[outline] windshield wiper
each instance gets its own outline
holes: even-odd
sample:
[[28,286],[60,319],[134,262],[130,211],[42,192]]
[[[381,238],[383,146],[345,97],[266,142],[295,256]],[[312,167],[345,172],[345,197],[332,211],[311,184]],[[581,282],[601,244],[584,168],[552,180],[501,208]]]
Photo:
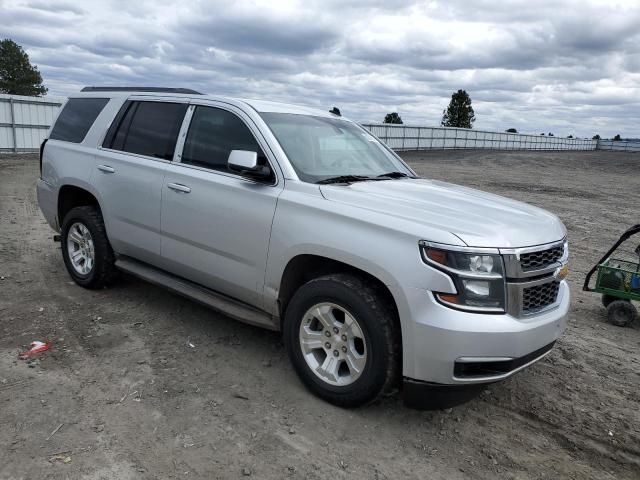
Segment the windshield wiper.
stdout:
[[377,178],[402,178],[409,177],[409,175],[403,172],[397,171],[392,171],[394,172],[390,172],[378,175]]
[[371,180],[375,180],[376,178],[366,176],[358,175],[342,175],[340,176],[331,177],[315,182],[318,184],[322,184],[345,183],[351,183],[355,182]]

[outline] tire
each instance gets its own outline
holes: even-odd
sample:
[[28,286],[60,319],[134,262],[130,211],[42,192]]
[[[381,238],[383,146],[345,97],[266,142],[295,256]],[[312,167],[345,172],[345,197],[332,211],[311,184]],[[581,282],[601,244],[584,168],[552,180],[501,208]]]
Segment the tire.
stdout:
[[604,294],[602,296],[602,305],[606,308],[614,301],[615,301],[619,298],[610,295]]
[[[400,331],[396,313],[380,290],[365,279],[350,274],[333,274],[320,277],[310,281],[297,290],[286,309],[283,328],[284,342],[290,359],[297,374],[306,387],[316,395],[332,404],[343,407],[355,407],[371,403],[398,387],[401,371],[401,346]],[[301,338],[307,339],[307,334],[314,337],[309,343],[314,350],[302,346]],[[335,373],[322,377],[323,373],[331,371]],[[317,340],[322,341],[322,346],[316,347]],[[326,364],[335,367],[323,369]],[[330,323],[335,326],[327,328]]]
[[[61,230],[61,240],[63,259],[68,272],[74,282],[85,288],[92,289],[100,289],[112,282],[117,275],[117,271],[114,265],[115,259],[113,251],[108,240],[102,216],[99,209],[93,206],[82,206],[71,209],[64,218]],[[74,265],[74,261],[71,257],[73,253],[80,253],[80,257],[84,257],[86,262]],[[78,248],[80,244],[74,241],[79,235],[84,241],[84,249]],[[92,261],[88,262],[89,257]]]
[[622,327],[628,326],[636,320],[638,316],[637,310],[629,300],[623,300],[619,299],[611,302],[607,308],[608,320],[611,324]]

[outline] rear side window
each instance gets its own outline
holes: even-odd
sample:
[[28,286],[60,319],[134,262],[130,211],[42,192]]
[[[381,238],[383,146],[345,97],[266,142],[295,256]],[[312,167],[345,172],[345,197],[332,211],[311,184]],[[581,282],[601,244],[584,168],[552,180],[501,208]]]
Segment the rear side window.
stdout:
[[66,103],[55,124],[49,137],[50,139],[59,140],[75,143],[81,143],[97,117],[109,100],[108,98],[72,98]]
[[227,166],[229,155],[232,150],[245,150],[258,152],[258,164],[266,165],[266,157],[248,127],[234,114],[218,108],[197,106],[194,113],[184,145],[181,162],[215,170],[228,171]]
[[173,158],[178,135],[188,104],[179,103],[140,101],[130,101],[125,103],[116,117],[105,138],[103,147],[168,160]]

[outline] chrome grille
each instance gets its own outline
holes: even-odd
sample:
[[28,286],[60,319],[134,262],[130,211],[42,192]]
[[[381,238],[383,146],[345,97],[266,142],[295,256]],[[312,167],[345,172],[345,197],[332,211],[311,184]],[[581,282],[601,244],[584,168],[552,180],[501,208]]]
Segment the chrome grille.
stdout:
[[543,269],[555,263],[560,261],[564,253],[564,245],[560,245],[550,249],[528,253],[524,253],[520,255],[520,265],[523,272],[535,270]]
[[524,288],[522,294],[522,309],[523,313],[532,313],[555,303],[557,298],[560,284],[559,280],[546,283],[530,287]]

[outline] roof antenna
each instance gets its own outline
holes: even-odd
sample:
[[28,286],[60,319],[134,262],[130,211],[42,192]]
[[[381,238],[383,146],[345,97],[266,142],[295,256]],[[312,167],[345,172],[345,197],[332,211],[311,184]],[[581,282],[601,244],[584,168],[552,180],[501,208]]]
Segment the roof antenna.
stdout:
[[335,106],[328,112],[330,113],[339,116],[341,116],[341,114],[340,110],[336,107]]

